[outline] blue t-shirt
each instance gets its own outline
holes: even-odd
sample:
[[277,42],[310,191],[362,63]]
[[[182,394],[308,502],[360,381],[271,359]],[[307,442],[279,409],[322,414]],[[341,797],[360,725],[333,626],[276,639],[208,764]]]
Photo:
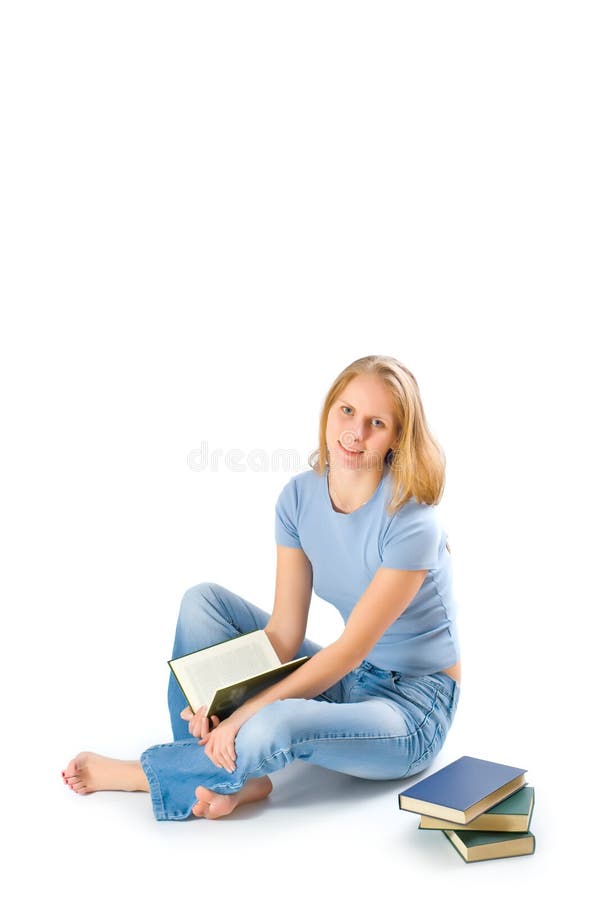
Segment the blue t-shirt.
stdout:
[[346,622],[355,604],[364,592],[379,567],[407,570],[428,570],[425,580],[406,610],[395,620],[365,658],[377,667],[410,675],[432,674],[454,664],[460,657],[451,574],[451,558],[446,545],[446,534],[440,522],[437,507],[417,502],[414,497],[392,516],[387,513],[387,505],[392,495],[392,480],[390,471],[386,467],[377,488],[367,503],[350,513],[338,513],[333,507],[328,490],[327,474],[320,475],[312,469],[293,476],[283,487],[276,504],[275,530],[276,544],[303,549],[313,567],[313,589],[317,595],[337,608]]

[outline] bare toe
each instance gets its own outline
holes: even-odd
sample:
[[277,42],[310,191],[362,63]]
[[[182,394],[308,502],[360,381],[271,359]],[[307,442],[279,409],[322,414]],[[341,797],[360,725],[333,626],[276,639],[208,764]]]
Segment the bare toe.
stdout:
[[200,802],[209,803],[215,797],[215,793],[209,789],[201,785],[195,789],[195,795]]
[[191,813],[196,817],[205,817],[205,813],[208,808],[208,804],[200,802],[197,802],[192,808]]
[[200,814],[209,819],[215,819],[230,814],[239,802],[239,794],[222,795],[201,785],[195,789],[195,795],[199,801],[194,808],[202,807],[202,811]]
[[64,771],[64,779],[66,784],[79,793],[91,793],[99,790],[148,791],[149,787],[139,761],[118,760],[85,750],[74,757]]
[[192,813],[198,817],[204,817],[209,809],[209,805],[213,796],[213,792],[203,786],[198,786],[195,790],[195,796],[197,797],[197,801],[192,808]]
[[67,778],[75,776],[81,768],[85,761],[86,753],[82,752],[76,755],[69,763],[63,773],[63,775]]

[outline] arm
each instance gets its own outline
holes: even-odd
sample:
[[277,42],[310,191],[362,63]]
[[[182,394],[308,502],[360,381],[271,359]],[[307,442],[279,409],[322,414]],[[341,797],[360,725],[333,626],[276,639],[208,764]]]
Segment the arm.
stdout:
[[350,615],[343,633],[336,641],[319,651],[299,668],[276,684],[255,695],[232,714],[240,725],[265,705],[277,700],[296,697],[310,699],[321,693],[357,666],[367,655],[382,635],[409,605],[421,586],[428,570],[411,571],[380,567]]
[[[300,547],[277,545],[277,561],[275,595],[273,612],[264,630],[281,663],[289,662],[296,657],[299,648],[305,637],[313,584],[313,572],[310,560]],[[192,736],[205,738],[209,733],[209,722],[206,716],[207,707],[202,706],[194,715],[188,706],[180,715],[189,722],[189,730]],[[238,715],[239,725],[253,714],[245,703],[246,716]],[[235,722],[234,713],[223,721]],[[214,724],[219,721],[218,717],[213,716]]]
[[349,617],[343,633],[336,641],[319,651],[299,668],[276,684],[257,694],[242,705],[210,733],[207,717],[200,721],[190,733],[203,736],[199,743],[206,746],[206,753],[216,764],[234,771],[236,756],[234,746],[235,736],[242,725],[264,706],[278,700],[290,698],[302,698],[311,699],[325,690],[358,665],[365,657],[381,636],[409,605],[423,583],[427,570],[411,571],[380,567],[365,592],[360,598]]
[[281,662],[284,663],[294,659],[305,636],[313,586],[313,571],[310,561],[302,549],[278,545],[275,595],[273,611],[270,619],[264,629]]

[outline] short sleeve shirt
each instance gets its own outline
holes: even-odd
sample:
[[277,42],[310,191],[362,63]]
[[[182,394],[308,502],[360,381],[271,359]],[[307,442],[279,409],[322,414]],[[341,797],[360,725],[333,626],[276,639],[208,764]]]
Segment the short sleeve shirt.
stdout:
[[282,489],[276,503],[275,528],[276,543],[283,546],[301,548],[310,560],[313,571],[313,589],[317,595],[337,608],[345,623],[379,567],[407,570],[428,570],[425,580],[410,604],[381,637],[365,659],[375,666],[409,675],[432,674],[450,666],[461,657],[456,622],[456,605],[452,587],[451,557],[446,545],[447,537],[436,506],[419,503],[413,498],[392,516],[386,511],[392,494],[391,472],[386,468],[374,493],[367,503],[350,513],[340,513],[333,508],[328,489],[327,470],[321,475],[311,469],[292,477]]

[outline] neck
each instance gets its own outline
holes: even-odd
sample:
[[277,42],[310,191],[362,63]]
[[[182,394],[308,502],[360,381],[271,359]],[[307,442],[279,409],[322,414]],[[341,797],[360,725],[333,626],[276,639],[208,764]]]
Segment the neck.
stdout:
[[377,468],[364,471],[356,471],[339,468],[332,469],[328,466],[327,475],[331,496],[338,508],[343,507],[342,512],[350,512],[364,504],[372,497],[384,475],[384,470]]

